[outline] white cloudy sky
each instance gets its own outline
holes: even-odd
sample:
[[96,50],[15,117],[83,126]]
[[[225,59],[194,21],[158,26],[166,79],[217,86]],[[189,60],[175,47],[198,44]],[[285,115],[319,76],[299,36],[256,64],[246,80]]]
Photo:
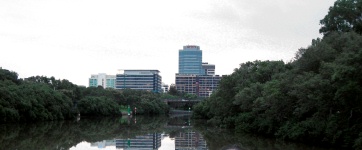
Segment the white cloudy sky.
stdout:
[[321,36],[318,31],[320,27],[319,22],[328,12],[328,8],[333,5],[335,0],[197,0],[58,0],[0,0],[0,67],[17,72],[21,78],[37,75],[52,76],[58,79],[67,79],[76,84],[88,86],[88,79],[91,74],[103,73],[116,74],[117,69],[160,69],[164,82],[168,84],[174,83],[174,77],[178,70],[178,51],[185,45],[199,45],[203,51],[203,61],[216,65],[216,74],[229,74],[243,62],[257,60],[291,60],[298,49],[310,45],[311,40]]

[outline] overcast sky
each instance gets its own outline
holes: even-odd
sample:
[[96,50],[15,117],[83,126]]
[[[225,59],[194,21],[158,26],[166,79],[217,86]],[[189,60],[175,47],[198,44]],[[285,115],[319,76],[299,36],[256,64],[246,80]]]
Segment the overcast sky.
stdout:
[[318,32],[320,27],[319,22],[328,12],[328,8],[333,5],[335,0],[195,0],[65,0],[0,0],[0,67],[17,72],[20,78],[39,75],[53,76],[57,79],[67,79],[75,84],[88,86],[88,80],[92,74],[104,73],[111,74],[116,74],[118,69],[155,69],[160,70],[163,81],[167,84],[175,83],[175,75],[178,71],[178,51],[185,45],[198,45],[203,51],[203,62],[208,62],[216,65],[216,74],[222,75],[229,74],[243,62],[258,60],[283,60],[287,62],[293,58],[297,50],[302,47],[308,47],[313,39],[323,36]]

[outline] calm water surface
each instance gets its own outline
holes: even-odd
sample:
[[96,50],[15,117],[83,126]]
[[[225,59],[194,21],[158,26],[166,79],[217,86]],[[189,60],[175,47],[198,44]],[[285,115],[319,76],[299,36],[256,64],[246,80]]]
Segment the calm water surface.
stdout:
[[325,149],[303,145],[304,144],[287,143],[280,141],[253,136],[240,134],[235,134],[231,131],[209,127],[203,124],[204,121],[199,121],[191,120],[189,116],[151,117],[136,116],[131,118],[127,117],[87,118],[83,118],[72,121],[59,121],[32,123],[1,124],[0,131],[0,149],[31,149],[38,150],[42,149],[46,150],[51,149],[69,149],[73,150],[88,149],[140,149],[179,150],[183,149],[218,150],[222,149],[249,150],[261,150],[265,149],[274,150],[283,150],[287,149],[294,150],[325,150]]

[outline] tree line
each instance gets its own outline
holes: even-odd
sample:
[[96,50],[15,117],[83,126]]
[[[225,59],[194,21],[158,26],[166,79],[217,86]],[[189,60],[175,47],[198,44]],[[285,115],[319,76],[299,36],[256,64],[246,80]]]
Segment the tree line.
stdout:
[[282,139],[322,145],[349,148],[361,149],[362,145],[362,34],[362,0],[337,0],[321,23],[320,33],[324,35],[322,39],[314,39],[309,47],[299,49],[293,61],[286,63],[282,61],[257,61],[242,63],[232,74],[222,78],[218,90],[212,94],[210,98],[194,106],[193,118],[208,118],[208,123],[227,128],[234,128],[238,132],[244,132],[261,134]]
[[53,77],[38,76],[34,76],[24,79],[19,79],[16,72],[0,68],[0,122],[28,121],[49,120],[57,120],[68,119],[76,117],[79,113],[83,116],[100,116],[121,115],[120,106],[129,106],[133,108],[137,107],[137,114],[167,114],[169,110],[168,105],[161,101],[161,95],[145,91],[138,91],[129,89],[123,90],[107,89],[103,89],[103,87],[86,87],[78,86],[64,79],[62,80],[57,80]]

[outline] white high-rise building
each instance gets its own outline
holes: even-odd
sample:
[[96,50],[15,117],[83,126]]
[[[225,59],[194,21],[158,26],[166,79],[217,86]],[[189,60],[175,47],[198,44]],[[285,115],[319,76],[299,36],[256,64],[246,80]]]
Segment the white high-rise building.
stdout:
[[89,87],[95,87],[102,86],[104,88],[115,88],[116,76],[114,75],[108,75],[104,73],[101,73],[97,74],[92,74],[90,79],[89,77]]

